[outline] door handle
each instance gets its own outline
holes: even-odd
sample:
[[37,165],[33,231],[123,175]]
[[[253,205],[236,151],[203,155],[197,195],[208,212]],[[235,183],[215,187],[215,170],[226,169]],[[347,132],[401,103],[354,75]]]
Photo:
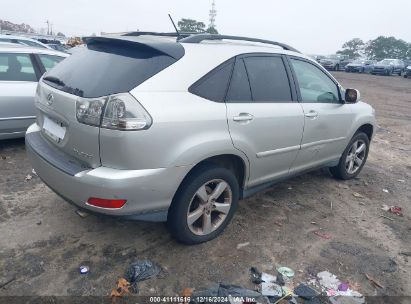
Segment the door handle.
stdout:
[[319,114],[317,114],[319,113],[313,110],[311,110],[307,113],[305,113],[305,117],[311,118],[313,119],[317,118]]
[[253,120],[254,116],[248,113],[241,113],[237,116],[235,116],[233,117],[233,121],[240,122],[245,122]]

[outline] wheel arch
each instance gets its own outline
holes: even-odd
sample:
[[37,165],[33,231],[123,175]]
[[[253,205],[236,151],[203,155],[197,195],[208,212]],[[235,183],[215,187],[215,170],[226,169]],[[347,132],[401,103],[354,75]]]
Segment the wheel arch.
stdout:
[[248,178],[249,167],[248,160],[236,154],[217,154],[219,155],[210,156],[201,160],[196,163],[186,175],[181,182],[174,195],[173,199],[184,185],[188,182],[192,175],[203,167],[205,167],[210,164],[220,166],[229,170],[233,172],[237,179],[239,184],[240,192],[240,198],[242,198],[243,191],[246,182]]
[[360,132],[361,132],[365,133],[370,141],[371,141],[372,138],[374,133],[374,127],[373,125],[369,123],[365,123],[359,127],[355,133],[356,134]]

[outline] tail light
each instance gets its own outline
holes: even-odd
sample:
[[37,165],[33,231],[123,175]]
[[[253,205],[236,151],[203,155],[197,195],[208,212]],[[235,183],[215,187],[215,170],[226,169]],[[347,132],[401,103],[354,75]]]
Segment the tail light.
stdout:
[[104,128],[122,130],[140,130],[147,129],[151,126],[152,122],[151,116],[149,114],[137,100],[129,93],[123,93],[109,96],[103,98],[93,99],[79,98],[76,102],[76,112],[77,120],[81,123]]

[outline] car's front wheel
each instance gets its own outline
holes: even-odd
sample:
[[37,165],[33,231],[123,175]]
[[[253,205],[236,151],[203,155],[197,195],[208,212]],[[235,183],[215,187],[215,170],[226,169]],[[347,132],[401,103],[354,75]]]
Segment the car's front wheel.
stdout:
[[172,235],[178,240],[186,244],[196,244],[208,241],[216,237],[221,233],[231,220],[238,205],[239,193],[239,185],[236,177],[230,170],[211,164],[206,164],[195,169],[181,185],[173,201],[168,214],[168,227]]
[[346,180],[354,178],[359,174],[363,167],[367,159],[369,150],[369,144],[370,144],[367,134],[360,132],[354,135],[341,157],[338,165],[330,168],[330,171],[334,177],[341,179]]

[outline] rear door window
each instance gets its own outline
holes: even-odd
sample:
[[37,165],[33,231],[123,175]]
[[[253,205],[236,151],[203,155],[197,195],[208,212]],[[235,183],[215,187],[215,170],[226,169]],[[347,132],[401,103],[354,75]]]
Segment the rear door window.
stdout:
[[128,92],[151,77],[177,61],[178,60],[161,52],[154,49],[135,44],[124,45],[110,42],[95,42],[86,46],[61,62],[44,77],[43,81],[52,86],[63,91],[83,97],[90,98],[105,96],[117,93]]
[[292,97],[290,85],[284,63],[280,56],[260,56],[258,57],[248,57],[244,59],[248,75],[251,88],[252,97],[255,102],[283,102],[292,101]]
[[0,81],[27,81],[36,82],[37,79],[33,65],[29,54],[20,54],[4,53],[0,53]]
[[224,102],[225,97],[233,66],[234,60],[230,60],[224,63],[212,71],[195,83],[189,88],[189,92],[199,96],[213,101],[220,102]]
[[227,102],[233,102],[237,103],[242,102],[251,102],[252,100],[251,91],[248,78],[247,73],[243,59],[237,59],[232,75],[231,80],[230,86],[227,95],[227,99],[226,97]]

